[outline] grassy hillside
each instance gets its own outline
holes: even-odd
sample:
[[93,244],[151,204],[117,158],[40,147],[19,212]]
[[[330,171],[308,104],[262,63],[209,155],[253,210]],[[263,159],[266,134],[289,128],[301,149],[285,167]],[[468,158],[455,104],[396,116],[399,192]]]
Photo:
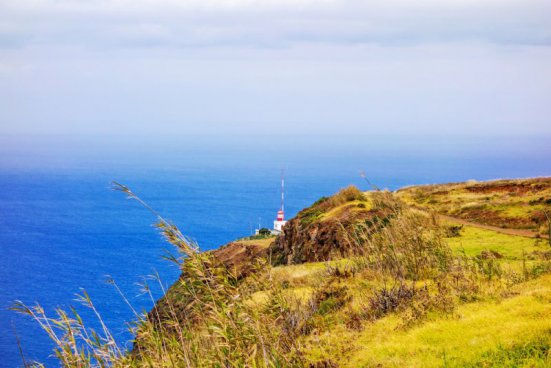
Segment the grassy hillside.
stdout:
[[439,213],[482,224],[514,229],[527,229],[543,235],[548,234],[548,223],[545,215],[546,211],[551,217],[551,178],[535,178],[531,179],[501,180],[485,182],[478,182],[472,181],[464,183],[445,184],[418,186],[401,189],[397,193],[398,197],[408,204],[422,208],[433,210]]
[[[424,194],[444,190],[430,187],[411,188],[395,193],[381,191],[364,193],[349,187],[329,198],[323,198],[297,215],[277,238],[239,240],[213,252],[201,253],[172,225],[160,218],[159,226],[166,238],[181,251],[182,276],[148,315],[140,317],[136,330],[137,338],[131,355],[118,349],[108,334],[94,340],[78,320],[61,313],[55,321],[44,316],[40,309],[19,308],[43,323],[56,341],[59,359],[67,366],[88,366],[99,362],[112,366],[270,367],[551,367],[551,249],[546,239],[517,236],[441,219],[430,210],[459,215],[469,212],[457,211],[473,184],[444,185],[448,194]],[[535,208],[545,208],[522,197],[499,192],[499,204],[484,202],[488,208],[509,208],[509,224],[517,224]],[[530,184],[538,183],[538,196],[547,191],[540,180]],[[521,192],[530,196],[535,195],[533,190]],[[482,185],[494,189],[502,184]]]
[[[545,367],[551,365],[551,279],[549,262],[544,261],[551,256],[551,252],[546,243],[526,238],[500,234],[490,231],[467,227],[461,237],[447,239],[456,254],[466,254],[483,263],[480,271],[483,276],[470,286],[471,294],[457,295],[450,309],[443,305],[432,307],[427,311],[422,310],[427,305],[412,305],[402,310],[398,308],[394,312],[375,320],[361,315],[362,309],[372,301],[368,295],[382,286],[379,280],[363,276],[341,277],[340,283],[346,286],[353,298],[337,311],[330,312],[319,321],[317,329],[306,338],[304,343],[309,362],[322,362],[340,367],[462,367],[466,366],[479,367]],[[306,293],[313,294],[321,279],[333,273],[336,266],[344,269],[355,267],[354,259],[331,262],[280,267],[273,269],[274,274],[284,278],[303,299]],[[490,250],[504,257],[485,261],[479,257]],[[523,249],[526,254],[538,254],[529,257],[523,270]],[[494,276],[490,276],[488,265],[494,261]],[[416,283],[423,285],[430,280],[423,280]]]

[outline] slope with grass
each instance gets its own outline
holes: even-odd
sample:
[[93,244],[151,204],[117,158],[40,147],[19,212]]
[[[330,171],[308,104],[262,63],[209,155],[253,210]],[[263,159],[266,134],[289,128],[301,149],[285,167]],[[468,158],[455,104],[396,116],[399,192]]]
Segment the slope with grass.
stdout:
[[[272,273],[284,278],[291,287],[303,293],[305,289],[314,294],[320,279],[334,277],[336,268],[342,270],[337,283],[345,285],[351,300],[329,312],[321,313],[314,329],[304,341],[307,360],[320,366],[357,367],[546,367],[551,365],[551,283],[550,266],[551,248],[542,240],[506,235],[473,227],[464,227],[458,236],[445,239],[456,255],[465,255],[480,267],[479,276],[465,295],[454,295],[458,299],[452,309],[429,308],[421,317],[415,314],[427,306],[418,300],[407,307],[400,307],[378,319],[366,316],[366,310],[373,307],[372,298],[365,296],[381,286],[381,279],[370,273],[351,276],[345,271],[357,268],[357,261],[353,259],[275,268]],[[491,275],[488,267],[492,262],[495,274]]]
[[466,366],[479,367],[489,366],[502,367],[524,367],[548,366],[551,362],[549,358],[551,343],[551,277],[547,275],[515,286],[509,291],[513,296],[499,300],[488,300],[460,305],[452,315],[445,317],[435,316],[424,324],[405,330],[399,329],[399,320],[394,316],[389,317],[375,323],[371,327],[360,332],[353,339],[358,347],[345,361],[348,367],[370,366],[409,367],[462,367]]
[[442,184],[409,187],[398,190],[397,194],[404,202],[421,208],[433,210],[438,213],[477,223],[512,229],[525,229],[541,235],[547,235],[549,231],[545,212],[551,217],[551,177],[543,178],[499,180],[484,182],[471,181],[464,183]]

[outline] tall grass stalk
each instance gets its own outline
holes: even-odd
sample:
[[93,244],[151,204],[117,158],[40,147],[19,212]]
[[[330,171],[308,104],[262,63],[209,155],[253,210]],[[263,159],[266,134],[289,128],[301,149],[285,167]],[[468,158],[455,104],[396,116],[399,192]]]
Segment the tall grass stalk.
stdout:
[[[290,367],[303,365],[298,349],[289,330],[282,327],[279,315],[250,303],[250,292],[254,291],[250,284],[246,287],[209,253],[201,253],[198,246],[127,187],[118,183],[113,183],[113,188],[126,194],[128,198],[136,201],[149,210],[157,219],[156,226],[167,241],[176,247],[180,255],[166,257],[181,266],[182,275],[176,284],[172,286],[174,292],[168,293],[156,303],[152,311],[145,315],[137,312],[113,280],[109,280],[132,310],[136,319],[132,330],[135,334],[134,347],[130,353],[119,346],[86,291],[82,290],[76,300],[93,311],[101,328],[100,332],[87,328],[75,308],[71,308],[69,313],[59,308],[55,310],[55,317],[48,316],[40,305],[30,307],[19,301],[14,304],[13,309],[34,319],[48,335],[55,346],[54,353],[63,367],[164,367]],[[154,301],[147,279],[142,286],[144,292]],[[271,292],[271,298],[280,302],[278,292]],[[157,274],[152,277],[165,291]],[[265,275],[271,271],[265,263],[262,271]]]

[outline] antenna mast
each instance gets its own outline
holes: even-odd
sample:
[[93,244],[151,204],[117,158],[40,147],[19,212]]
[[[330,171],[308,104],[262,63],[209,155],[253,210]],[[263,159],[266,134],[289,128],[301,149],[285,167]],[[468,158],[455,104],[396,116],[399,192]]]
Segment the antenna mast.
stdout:
[[282,168],[281,173],[281,211],[284,212],[284,171]]

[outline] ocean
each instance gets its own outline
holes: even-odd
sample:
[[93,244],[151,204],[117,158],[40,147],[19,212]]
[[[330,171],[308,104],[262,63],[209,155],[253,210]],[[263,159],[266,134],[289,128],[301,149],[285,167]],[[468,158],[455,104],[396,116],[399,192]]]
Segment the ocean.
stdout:
[[[551,174],[551,168],[545,156],[533,158],[511,156],[506,158],[489,155],[485,157],[422,157],[418,156],[376,157],[354,155],[354,159],[331,159],[308,156],[282,163],[259,159],[251,163],[231,159],[197,163],[184,160],[174,160],[168,164],[137,163],[118,165],[108,161],[80,164],[38,166],[0,165],[0,367],[22,367],[18,339],[25,359],[42,361],[47,366],[59,366],[52,357],[52,343],[35,322],[8,309],[15,299],[30,304],[38,302],[50,313],[57,307],[79,306],[74,294],[85,288],[122,347],[130,348],[127,324],[133,321],[132,311],[127,307],[112,285],[105,281],[112,277],[137,310],[150,310],[154,301],[142,292],[140,282],[157,271],[165,288],[178,279],[178,268],[162,258],[165,252],[176,253],[161,237],[153,226],[155,218],[138,203],[111,189],[111,182],[115,180],[127,185],[147,203],[180,227],[183,233],[195,239],[203,250],[213,249],[239,237],[247,236],[259,226],[271,227],[280,201],[280,168],[285,167],[286,189],[286,214],[288,219],[323,195],[329,195],[352,183],[366,190],[368,186],[359,175],[359,170],[365,170],[370,180],[380,187],[394,189],[405,185],[509,177],[543,176]],[[77,307],[91,326],[97,326],[91,312],[83,307]],[[153,286],[154,299],[162,296],[161,287]]]

